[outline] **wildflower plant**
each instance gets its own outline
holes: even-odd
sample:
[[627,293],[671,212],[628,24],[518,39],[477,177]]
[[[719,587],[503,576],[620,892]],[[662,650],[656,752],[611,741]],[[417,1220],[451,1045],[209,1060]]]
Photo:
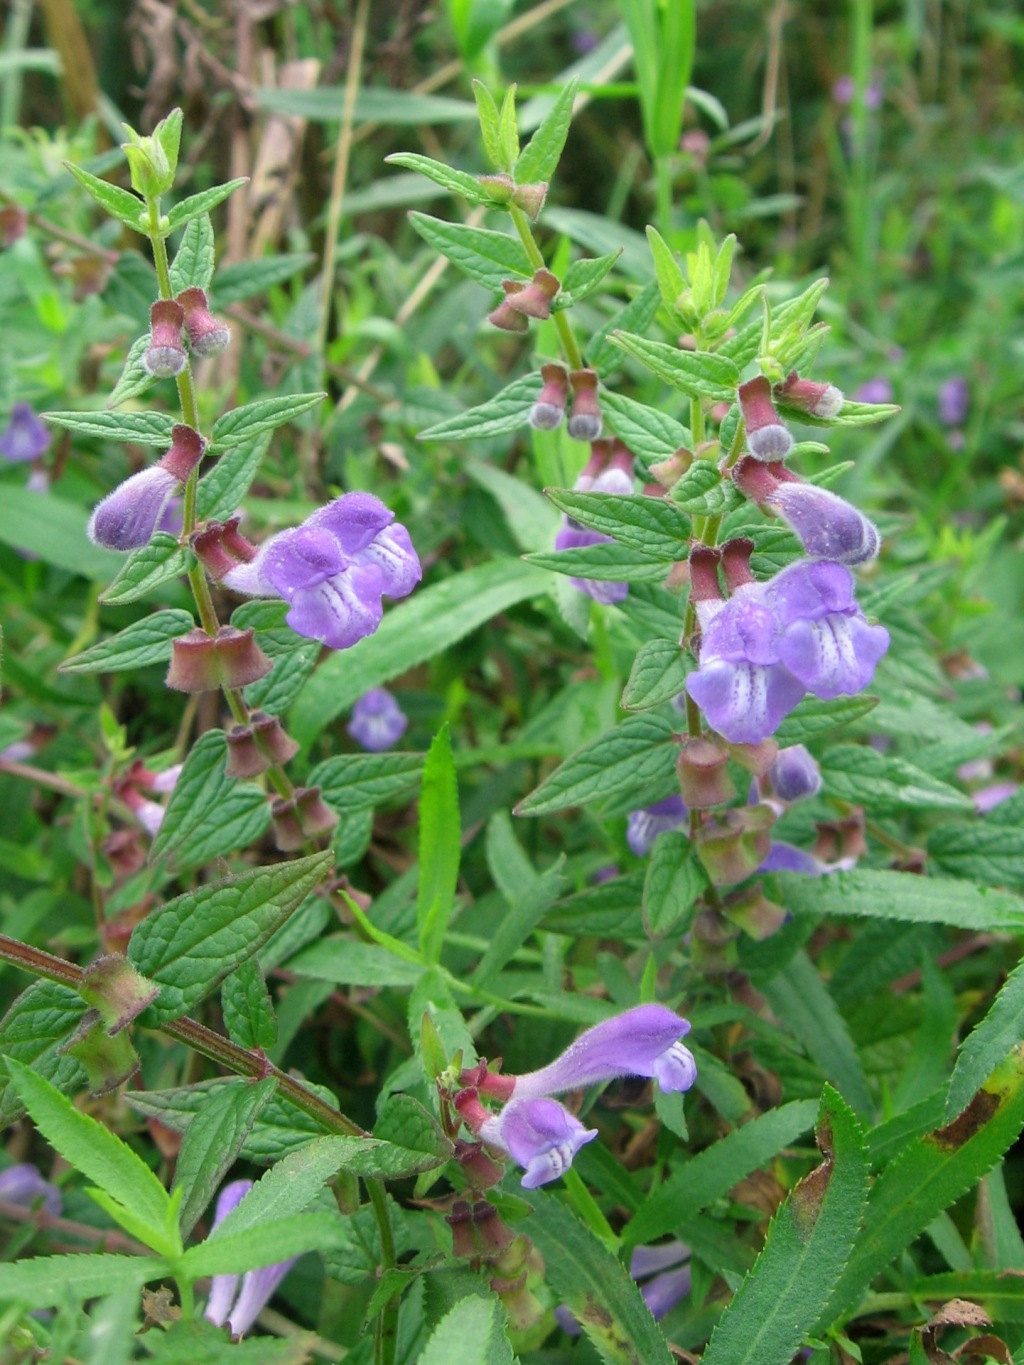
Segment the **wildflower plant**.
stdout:
[[[264,1311],[277,1291],[333,1343],[298,1337],[280,1357],[343,1351],[362,1362],[574,1360],[581,1331],[603,1361],[662,1364],[702,1346],[704,1365],[868,1357],[881,1330],[935,1355],[921,1303],[972,1298],[1016,1322],[1015,1290],[994,1275],[998,1246],[1020,1259],[998,1163],[1024,1126],[1017,971],[981,1014],[947,1075],[958,1020],[951,990],[929,955],[937,925],[972,932],[986,950],[1023,924],[1005,869],[1021,804],[1011,792],[981,820],[983,767],[1004,738],[939,710],[932,661],[900,602],[921,590],[915,574],[885,562],[897,521],[884,506],[855,506],[823,435],[857,438],[897,409],[843,398],[842,375],[818,372],[828,328],[815,318],[827,281],[785,290],[736,268],[737,241],[702,224],[670,242],[672,120],[646,98],[662,231],[648,230],[649,260],[624,274],[617,250],[581,255],[546,219],[579,88],[566,82],[521,146],[515,96],[474,86],[487,170],[477,175],[414,152],[388,158],[489,215],[489,227],[413,212],[414,232],[473,281],[471,336],[516,373],[501,391],[420,430],[419,491],[467,442],[489,441],[501,460],[464,460],[527,553],[453,568],[445,514],[418,518],[415,497],[381,477],[371,488],[275,483],[272,447],[326,404],[320,388],[274,393],[228,407],[213,367],[244,341],[220,310],[212,214],[239,182],[177,198],[181,112],[125,142],[131,190],[70,165],[77,184],[153,253],[153,291],[106,408],[50,411],[50,428],[132,450],[80,523],[102,567],[117,564],[102,603],[142,613],[112,636],[69,646],[58,683],[159,665],[177,743],[136,747],[109,702],[101,709],[102,770],[54,777],[58,796],[73,802],[96,927],[48,947],[3,936],[0,957],[36,977],[0,1022],[2,1118],[25,1115],[75,1172],[69,1184],[122,1247],[0,1264],[0,1306],[26,1346],[65,1351],[118,1332],[122,1354],[230,1363],[244,1338],[280,1324]],[[464,745],[451,739],[469,685],[439,660],[493,618],[524,642],[517,657],[481,649],[480,679],[522,661],[521,707]],[[874,993],[920,970],[931,993],[920,1020],[921,1072],[903,1064]],[[0,1189],[42,1242],[67,1200],[28,1163],[0,1172]],[[0,751],[0,772],[26,782],[50,736],[41,722]],[[9,460],[51,459],[34,412],[12,411]],[[946,1210],[983,1180],[976,1259]],[[583,661],[556,697],[532,666],[550,652]],[[918,764],[889,749],[904,725],[935,742]],[[373,420],[400,425],[421,409],[375,393]],[[430,667],[446,696],[402,709]],[[665,10],[658,29],[667,44],[693,42]],[[418,823],[410,844],[406,807],[418,786]],[[875,932],[887,919],[907,932],[891,944]],[[849,948],[846,921],[869,923]]]

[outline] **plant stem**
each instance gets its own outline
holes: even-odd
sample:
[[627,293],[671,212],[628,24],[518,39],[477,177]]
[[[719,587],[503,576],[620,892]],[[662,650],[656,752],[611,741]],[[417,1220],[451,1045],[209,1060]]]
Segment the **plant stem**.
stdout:
[[[513,224],[531,264],[537,269],[546,269],[546,264],[543,255],[535,240],[527,215],[521,208],[512,204],[510,210]],[[571,369],[578,370],[584,367],[583,357],[563,309],[552,314],[564,353]]]
[[[381,1239],[381,1271],[385,1272],[396,1265],[396,1249],[384,1185],[380,1180],[368,1179],[365,1183],[370,1201],[374,1211]],[[376,1321],[374,1344],[374,1365],[394,1365],[396,1357],[399,1302],[396,1294],[384,1307]]]

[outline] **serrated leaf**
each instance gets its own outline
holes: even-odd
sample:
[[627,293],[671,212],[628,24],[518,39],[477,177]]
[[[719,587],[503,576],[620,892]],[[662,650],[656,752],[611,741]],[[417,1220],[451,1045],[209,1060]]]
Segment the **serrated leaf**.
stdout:
[[859,719],[873,710],[878,704],[878,697],[860,695],[852,697],[840,697],[829,701],[807,696],[790,715],[780,725],[775,736],[780,747],[809,743],[823,735]]
[[634,660],[620,705],[627,710],[646,710],[673,699],[684,691],[686,677],[694,666],[693,659],[673,640],[655,639],[642,645]]
[[474,79],[471,84],[476,103],[480,125],[481,137],[487,157],[495,169],[508,171],[512,168],[503,164],[500,135],[499,112],[496,104],[487,86],[480,79]]
[[311,771],[309,779],[310,785],[320,785],[324,799],[341,815],[368,808],[411,792],[419,784],[425,755],[400,753],[367,753],[340,756],[326,760]]
[[188,222],[170,267],[171,287],[175,295],[190,287],[198,287],[208,292],[213,275],[215,260],[215,238],[211,218],[205,213],[193,218]]
[[413,211],[409,216],[412,227],[425,241],[450,260],[457,268],[489,289],[500,291],[502,280],[510,277],[531,278],[535,272],[520,242],[509,235],[486,229],[448,222]]
[[125,604],[147,596],[158,587],[186,573],[194,560],[192,553],[180,546],[176,537],[168,533],[157,532],[146,545],[132,552],[116,577],[100,596],[100,600],[109,605]]
[[440,186],[466,199],[469,203],[490,205],[494,202],[492,196],[476,177],[466,172],[459,171],[429,157],[414,153],[394,153],[384,158],[387,164],[396,165],[418,172]]
[[171,446],[171,429],[175,419],[168,414],[157,412],[129,412],[119,413],[103,411],[82,412],[70,411],[55,411],[42,414],[47,422],[85,436],[129,442],[151,447]]
[[68,673],[115,672],[168,661],[171,656],[171,641],[194,627],[194,620],[190,612],[178,609],[169,609],[156,612],[136,622],[117,634],[64,661],[58,671]]
[[795,1187],[771,1223],[764,1248],[720,1320],[703,1355],[704,1365],[787,1365],[818,1320],[822,1304],[836,1283],[856,1242],[868,1187],[868,1172],[863,1136],[855,1117],[835,1092],[825,1087],[815,1135],[824,1161]]
[[187,1238],[241,1151],[245,1139],[276,1089],[276,1082],[272,1077],[256,1082],[233,1078],[217,1088],[209,1090],[192,1120],[181,1144],[175,1167],[172,1193],[180,1189],[184,1192],[179,1213],[179,1226],[183,1239]]
[[583,300],[596,290],[617,262],[621,254],[620,249],[594,258],[584,258],[572,262],[566,270],[561,283],[561,289],[552,306],[554,311],[571,306]]
[[517,184],[522,185],[550,181],[565,145],[573,113],[573,107],[578,87],[578,79],[571,79],[560,90],[552,106],[516,160],[513,174]]
[[[255,1336],[235,1342],[228,1341],[223,1327],[216,1327],[201,1317],[162,1325],[160,1332],[150,1331],[145,1337],[146,1359],[157,1365],[307,1365],[311,1357],[312,1333],[298,1332],[283,1339],[266,1336]],[[88,1365],[99,1365],[98,1361]]]
[[790,409],[780,402],[777,407],[780,415],[798,423],[818,427],[856,427],[876,424],[897,415],[901,410],[900,405],[890,404],[869,404],[845,400],[839,413],[832,417],[826,418],[817,417],[803,410]]
[[538,374],[529,374],[514,381],[486,402],[434,425],[418,433],[417,439],[423,441],[484,439],[516,430],[527,423],[531,407],[540,396],[543,382]]
[[250,441],[261,433],[271,431],[295,419],[319,404],[327,395],[321,392],[284,395],[257,400],[234,409],[217,419],[211,431],[210,447],[220,449]]
[[107,408],[112,409],[128,399],[144,393],[157,381],[142,365],[142,357],[149,346],[150,336],[148,332],[134,340],[129,350],[120,376],[113,390],[107,400]]
[[237,261],[223,267],[217,274],[213,298],[218,309],[266,292],[270,289],[291,279],[299,272],[307,268],[316,258],[311,252],[291,252],[266,257],[261,259]]
[[700,1211],[724,1196],[741,1181],[763,1167],[813,1125],[818,1106],[814,1100],[792,1101],[750,1120],[681,1165],[644,1200],[624,1231],[624,1237],[631,1246],[652,1242],[658,1237],[695,1218]]
[[180,870],[200,866],[238,848],[246,847],[261,835],[269,823],[270,811],[265,794],[256,784],[233,779],[226,776],[226,740],[222,730],[209,730],[203,734],[189,752],[170,797],[164,817],[153,843],[151,854],[153,860],[167,858]]
[[332,855],[328,851],[285,863],[256,868],[226,882],[205,886],[166,903],[134,928],[127,953],[134,966],[161,987],[161,994],[143,1017],[154,1025],[183,1015],[214,990],[231,971],[260,948],[331,869]]
[[622,544],[656,558],[674,561],[688,556],[690,521],[680,509],[664,499],[642,495],[621,495],[602,493],[588,493],[565,489],[545,489],[545,494],[554,505],[585,527],[610,536]]
[[513,84],[506,90],[499,113],[498,133],[501,150],[502,164],[511,169],[519,155],[519,142],[516,111],[516,86]]
[[648,787],[674,769],[678,751],[670,722],[655,716],[641,715],[630,717],[613,729],[572,754],[516,807],[515,814],[535,816],[612,797],[618,793]]
[[345,1244],[336,1215],[321,1211],[275,1218],[268,1216],[258,1225],[233,1234],[221,1234],[226,1219],[202,1242],[188,1249],[180,1261],[183,1272],[195,1278],[222,1274],[238,1274],[248,1270],[276,1264],[314,1250],[328,1251]]
[[94,200],[113,217],[140,234],[144,232],[143,221],[147,206],[133,193],[109,183],[70,162],[65,162],[65,167]]
[[570,1310],[601,1357],[608,1365],[671,1365],[672,1356],[637,1287],[615,1256],[553,1195],[533,1192],[534,1211],[524,1229],[544,1257],[547,1282],[559,1301]]
[[656,936],[683,932],[697,899],[708,886],[708,880],[688,836],[680,831],[666,831],[655,841],[645,879],[642,904],[644,924],[650,934]]
[[170,1269],[168,1262],[156,1258],[97,1253],[36,1257],[0,1266],[0,1301],[30,1304],[35,1308],[63,1307],[68,1298],[76,1302],[117,1294],[137,1292],[143,1284],[166,1276]]
[[907,1287],[915,1301],[945,1303],[952,1299],[964,1299],[981,1304],[995,1322],[1018,1323],[1024,1321],[1024,1273],[1019,1267],[1013,1266],[1006,1269],[975,1269],[943,1273],[918,1278],[911,1281]]
[[277,629],[259,632],[258,642],[274,663],[269,674],[244,688],[244,696],[248,706],[276,715],[281,714],[295,701],[315,667],[322,648],[319,641],[306,639],[297,635],[289,626],[285,625]]
[[817,878],[792,873],[774,874],[789,912],[886,919],[917,923],[942,923],[975,931],[1024,933],[1024,910],[1017,896],[972,885],[968,882],[869,869],[858,869]]
[[601,396],[602,412],[607,426],[637,455],[649,462],[664,460],[681,448],[689,447],[692,442],[692,435],[688,428],[661,410],[638,402],[624,395],[609,390]]
[[[0,1023],[0,1055],[30,1066],[36,1075],[44,1077],[64,1092],[79,1089],[85,1076],[80,1064],[70,1056],[58,1054],[58,1050],[78,1028],[85,1010],[85,1003],[77,992],[54,982],[38,980],[15,998]],[[25,1111],[17,1093],[7,1077],[0,1077],[0,1127],[5,1127]]]
[[461,829],[457,782],[447,722],[432,741],[424,764],[419,809],[419,877],[417,895],[417,921],[420,950],[429,964],[438,962],[454,903],[461,853]]
[[449,1365],[456,1360],[462,1365],[513,1365],[514,1357],[504,1329],[504,1314],[498,1299],[473,1295],[456,1304],[441,1319],[429,1337],[418,1359],[418,1365]]
[[653,226],[648,225],[646,231],[654,262],[657,281],[662,302],[672,317],[678,319],[677,300],[686,287],[686,279],[679,261],[661,236]]
[[373,987],[395,986],[407,988],[417,982],[425,969],[421,965],[396,956],[376,944],[355,942],[349,939],[329,937],[320,940],[290,959],[287,967],[296,974],[337,984]]
[[945,1116],[948,1121],[963,1110],[970,1099],[996,1067],[1024,1038],[1024,963],[1020,963],[1006,980],[985,1016],[961,1044],[947,1094]]
[[242,441],[225,452],[199,482],[197,493],[197,512],[200,520],[224,520],[235,514],[255,477],[271,440],[271,432],[266,430]]
[[221,999],[225,1026],[232,1041],[245,1048],[269,1051],[278,1040],[278,1027],[269,993],[257,958],[251,958],[240,964],[222,984]]
[[201,215],[206,214],[232,194],[235,190],[248,182],[248,177],[241,177],[190,196],[173,206],[167,216],[168,222],[167,231],[172,232]]
[[639,360],[661,379],[690,396],[724,402],[734,402],[740,377],[736,365],[724,355],[709,352],[687,351],[625,331],[616,331],[609,339],[628,354]]
[[952,823],[941,826],[931,832],[927,842],[927,851],[943,870],[955,876],[994,886],[1002,886],[1019,890],[1024,888],[1024,831],[1018,825],[1005,825],[979,819],[968,824]]
[[535,552],[522,556],[527,562],[554,572],[582,579],[617,582],[663,582],[671,565],[670,561],[654,558],[628,546],[616,543],[601,543],[591,546],[571,547],[564,550]]
[[974,808],[970,797],[902,759],[880,753],[868,746],[840,745],[829,748],[822,761],[822,773],[827,792],[832,797],[867,806],[876,814],[890,814],[905,810],[927,810],[954,811]]

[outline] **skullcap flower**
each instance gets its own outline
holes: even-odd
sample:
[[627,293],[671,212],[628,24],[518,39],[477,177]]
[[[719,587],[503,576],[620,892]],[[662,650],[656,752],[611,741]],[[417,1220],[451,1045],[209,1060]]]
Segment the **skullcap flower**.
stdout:
[[399,707],[391,693],[382,688],[373,688],[358,699],[353,708],[352,715],[347,728],[349,734],[365,749],[372,752],[380,752],[391,748],[407,729],[408,719]]
[[9,424],[0,437],[0,455],[10,462],[28,462],[39,458],[48,448],[51,442],[50,434],[36,416],[30,405],[25,402],[17,402],[12,406]]
[[525,1098],[512,1100],[480,1127],[479,1134],[486,1142],[507,1152],[526,1171],[521,1181],[523,1188],[532,1189],[555,1180],[569,1168],[577,1151],[598,1136],[596,1129],[587,1129],[558,1101],[548,1098]]
[[0,1200],[29,1207],[40,1201],[46,1213],[58,1218],[62,1210],[62,1197],[58,1188],[45,1179],[33,1163],[17,1163],[0,1172]]
[[627,822],[627,843],[636,857],[645,857],[661,833],[686,827],[689,819],[689,811],[680,794],[674,794],[663,800],[631,812]]
[[[249,1271],[242,1276],[235,1274],[214,1275],[210,1290],[203,1316],[216,1326],[227,1325],[233,1337],[244,1336],[251,1328],[280,1283],[298,1258],[294,1257],[281,1262]],[[214,1228],[237,1206],[253,1187],[253,1181],[239,1180],[222,1187],[215,1207]]]

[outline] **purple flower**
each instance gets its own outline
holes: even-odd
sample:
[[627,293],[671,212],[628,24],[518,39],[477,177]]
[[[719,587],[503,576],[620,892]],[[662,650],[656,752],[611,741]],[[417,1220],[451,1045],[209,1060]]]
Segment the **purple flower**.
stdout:
[[871,683],[876,665],[889,647],[889,635],[883,626],[870,626],[855,601],[853,576],[843,565],[826,561],[800,562],[782,571],[766,587],[779,619],[778,657],[803,687],[822,699],[832,699],[843,694],[857,694]]
[[[841,106],[848,106],[853,103],[856,91],[853,75],[845,74],[837,78],[832,87],[832,99]],[[864,105],[869,110],[876,110],[882,105],[882,90],[875,82],[871,82],[864,91]]]
[[957,375],[944,382],[939,389],[937,405],[939,419],[945,426],[958,427],[962,425],[967,415],[970,398],[970,392],[967,379],[963,376]]
[[860,403],[875,404],[884,404],[891,403],[893,398],[893,388],[889,379],[884,376],[876,376],[861,384],[852,395],[853,400]]
[[820,876],[831,870],[829,866],[810,853],[784,841],[774,841],[771,846],[770,851],[757,870],[761,872],[792,872],[812,876]]
[[636,857],[644,857],[650,850],[658,836],[665,832],[682,828],[688,824],[689,812],[681,796],[675,794],[663,800],[630,813],[627,824],[627,843]]
[[348,733],[365,749],[372,752],[380,752],[391,748],[401,737],[407,728],[408,720],[391,694],[384,688],[374,688],[365,693],[354,705],[350,721],[347,727]]
[[[575,488],[581,491],[625,495],[633,492],[632,476],[623,468],[612,465],[594,477],[585,470],[576,481]],[[613,537],[583,527],[567,516],[556,536],[554,546],[555,552],[576,548],[584,548],[603,543],[612,543]],[[593,580],[570,577],[571,585],[601,604],[610,605],[621,601],[628,595],[629,583],[610,580]]]
[[62,1199],[60,1191],[42,1176],[36,1166],[30,1163],[17,1163],[0,1172],[0,1200],[29,1207],[41,1201],[42,1207],[48,1215],[59,1217],[62,1210]]
[[369,493],[348,493],[319,510],[298,527],[269,538],[254,560],[229,571],[221,581],[238,592],[253,596],[280,596],[291,604],[285,620],[298,633],[335,649],[346,648],[376,631],[383,616],[382,597],[401,598],[410,593],[423,574],[405,526],[393,522],[394,514]]
[[515,1077],[511,1093],[514,1100],[555,1094],[628,1075],[655,1078],[663,1091],[686,1091],[692,1086],[696,1077],[696,1067],[692,1054],[678,1040],[691,1029],[687,1020],[662,1005],[646,1004],[632,1008],[587,1030],[552,1063],[540,1070]]
[[479,1134],[485,1141],[507,1152],[525,1171],[521,1184],[525,1189],[532,1189],[556,1179],[568,1169],[577,1151],[597,1136],[597,1129],[587,1129],[558,1101],[548,1098],[525,1098],[510,1100],[498,1114],[491,1117],[480,1127]]
[[877,556],[880,544],[879,534],[875,526],[853,505],[830,491],[802,482],[782,482],[764,501],[779,513],[797,535],[809,557],[854,565],[866,563]]
[[780,801],[791,803],[814,796],[820,790],[822,783],[820,768],[804,745],[794,745],[780,750],[768,773],[774,793]]
[[[280,1283],[298,1258],[294,1257],[281,1262],[246,1272],[243,1277],[236,1274],[214,1275],[203,1317],[217,1326],[227,1325],[233,1337],[244,1336],[251,1328]],[[253,1181],[239,1180],[229,1184],[221,1190],[215,1207],[214,1228],[237,1206],[253,1187]]]
[[39,458],[50,447],[51,435],[36,416],[30,405],[25,402],[18,402],[13,405],[8,426],[0,437],[0,455],[10,462],[28,462]]
[[160,465],[156,464],[130,476],[97,505],[87,526],[87,536],[95,543],[111,549],[126,552],[148,544],[178,483],[174,476]]
[[[634,1249],[630,1263],[630,1275],[640,1286],[642,1295],[653,1317],[659,1322],[690,1291],[691,1275],[689,1264],[690,1250],[682,1241],[674,1240],[656,1247],[641,1246]],[[575,1316],[564,1305],[555,1308],[555,1317],[564,1330],[572,1336],[578,1336],[582,1330]]]
[[1010,799],[1016,795],[1020,789],[1019,784],[1007,781],[998,783],[979,789],[971,795],[976,809],[980,814],[986,814],[997,806]]

